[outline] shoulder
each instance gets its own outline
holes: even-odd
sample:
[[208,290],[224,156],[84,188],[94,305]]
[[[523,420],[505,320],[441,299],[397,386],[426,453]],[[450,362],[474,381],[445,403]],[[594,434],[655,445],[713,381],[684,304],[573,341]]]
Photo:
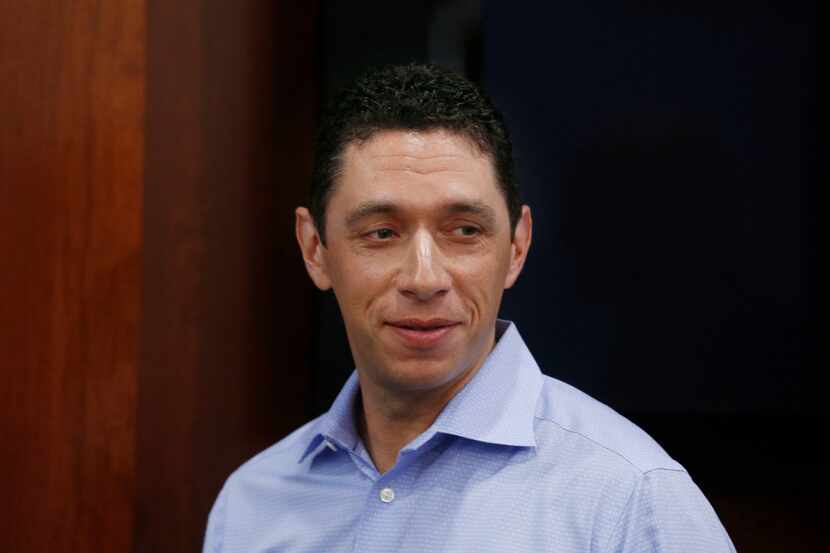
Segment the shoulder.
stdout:
[[230,476],[226,485],[231,484],[235,481],[267,473],[272,477],[289,474],[300,469],[300,460],[317,433],[317,424],[321,416],[308,422],[266,449],[258,453],[238,467]]
[[260,510],[261,506],[257,500],[261,492],[267,492],[269,488],[276,489],[280,482],[290,478],[301,470],[300,458],[315,436],[318,419],[313,419],[270,447],[259,453],[237,468],[226,480],[214,503],[209,516],[203,549],[204,553],[212,553],[223,551],[226,538],[226,528],[237,528],[240,514]]
[[673,471],[684,471],[683,467],[666,453],[660,445],[639,427],[612,409],[577,389],[557,379],[545,376],[542,390],[536,411],[537,426],[542,433],[567,434],[570,440],[579,442],[582,448],[589,450],[595,455],[607,458],[608,462],[618,461],[622,465],[641,475],[653,470],[662,469]]

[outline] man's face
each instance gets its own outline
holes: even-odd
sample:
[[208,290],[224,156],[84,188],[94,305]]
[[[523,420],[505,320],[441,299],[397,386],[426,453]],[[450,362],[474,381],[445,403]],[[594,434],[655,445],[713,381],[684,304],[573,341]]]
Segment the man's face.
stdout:
[[412,132],[384,130],[362,143],[351,143],[344,152],[342,169],[328,203],[326,215],[326,247],[322,246],[306,209],[298,209],[298,236],[310,275],[321,289],[333,288],[342,312],[354,360],[362,378],[389,392],[423,392],[460,383],[480,366],[494,344],[495,323],[503,290],[513,284],[521,270],[530,240],[530,212],[526,206],[513,238],[506,202],[498,186],[489,156],[480,152],[468,139],[447,131]]

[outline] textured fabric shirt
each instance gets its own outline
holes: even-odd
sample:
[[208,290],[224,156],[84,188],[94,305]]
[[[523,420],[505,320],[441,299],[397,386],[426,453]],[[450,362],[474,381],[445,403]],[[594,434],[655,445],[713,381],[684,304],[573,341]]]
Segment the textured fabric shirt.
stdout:
[[648,435],[609,408],[572,387],[541,373],[514,325],[500,320],[497,324],[499,340],[482,367],[442,411],[431,427],[401,450],[395,467],[380,475],[357,434],[353,413],[360,382],[353,373],[329,411],[247,462],[228,478],[209,516],[204,553],[352,552],[379,553],[441,552],[502,553],[648,552],[715,553],[734,551],[732,543],[707,500],[680,464],[671,459]]

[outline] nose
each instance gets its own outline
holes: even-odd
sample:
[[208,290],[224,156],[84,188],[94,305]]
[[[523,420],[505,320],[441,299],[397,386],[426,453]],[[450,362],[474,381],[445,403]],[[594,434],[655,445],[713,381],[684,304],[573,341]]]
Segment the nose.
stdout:
[[451,284],[450,276],[445,267],[445,259],[428,231],[421,229],[415,233],[407,251],[399,276],[399,290],[405,296],[422,301],[427,301],[435,297],[446,294]]

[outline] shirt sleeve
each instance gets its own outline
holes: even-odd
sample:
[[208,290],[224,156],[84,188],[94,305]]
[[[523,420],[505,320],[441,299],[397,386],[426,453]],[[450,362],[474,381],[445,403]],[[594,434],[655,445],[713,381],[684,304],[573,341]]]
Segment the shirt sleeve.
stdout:
[[208,520],[203,547],[203,553],[220,553],[223,551],[224,531],[226,496],[226,492],[224,488],[215,501],[208,518]]
[[735,553],[735,548],[714,510],[701,491],[684,470],[657,469],[645,473],[635,488],[611,538],[607,552],[619,553]]

